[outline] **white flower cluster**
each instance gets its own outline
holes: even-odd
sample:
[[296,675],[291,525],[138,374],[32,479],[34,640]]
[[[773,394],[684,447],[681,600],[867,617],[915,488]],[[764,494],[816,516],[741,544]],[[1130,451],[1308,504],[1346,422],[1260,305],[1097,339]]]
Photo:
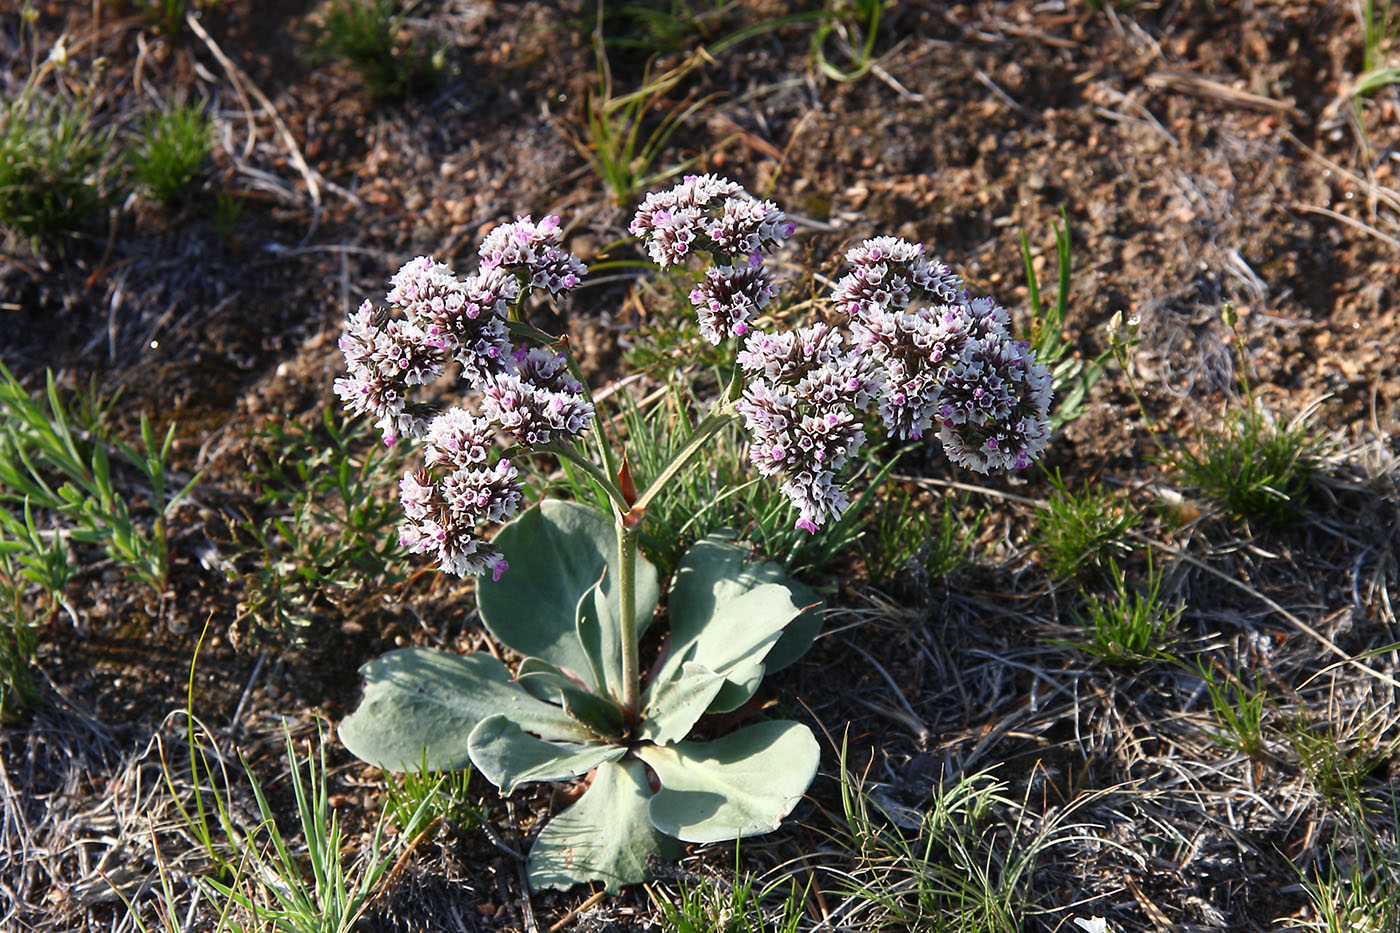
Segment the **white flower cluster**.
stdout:
[[782,490],[800,510],[797,526],[813,533],[828,518],[840,517],[850,500],[837,475],[864,445],[866,438],[861,416],[876,386],[873,372],[855,348],[847,347],[841,333],[820,322],[794,332],[750,335],[737,359],[749,377],[737,406],[750,437],[750,459],[764,476],[783,476]]
[[671,190],[649,194],[638,209],[628,230],[645,241],[650,257],[662,268],[683,263],[692,252],[705,251],[716,261],[689,296],[698,314],[702,335],[713,344],[748,333],[748,323],[777,293],[763,259],[763,251],[775,248],[793,234],[794,226],[773,202],[754,199],[742,186],[722,177],[708,174],[689,176]]
[[[951,460],[984,473],[992,469],[1024,469],[1042,452],[1049,440],[1052,379],[1028,344],[1010,338],[1008,312],[989,298],[972,298],[945,266],[925,260],[922,247],[888,237],[870,240],[848,252],[847,259],[855,268],[835,286],[838,300],[850,316],[850,326],[858,347],[880,363],[883,372],[876,407],[887,428],[897,437],[917,439],[936,424],[940,441]],[[910,310],[916,298],[932,302]]]
[[[538,224],[524,216],[489,233],[482,246],[479,272],[462,281],[445,265],[423,256],[406,263],[391,279],[387,308],[378,309],[368,300],[349,317],[340,343],[348,373],[335,381],[335,389],[349,411],[374,417],[387,445],[401,437],[424,438],[424,468],[406,473],[399,489],[405,516],[400,542],[414,550],[434,554],[444,570],[460,575],[504,572],[506,563],[497,550],[476,534],[476,525],[508,519],[518,509],[522,496],[516,468],[505,458],[491,462],[497,432],[509,434],[516,445],[529,449],[583,433],[593,421],[594,409],[583,397],[582,386],[568,373],[563,355],[542,348],[512,349],[506,324],[510,310],[530,288],[548,288],[552,293],[576,287],[586,270],[581,260],[559,248],[558,218],[548,216]],[[449,361],[459,362],[463,379],[482,395],[479,415],[455,408],[434,417],[428,406],[409,400],[410,390],[442,376]]]

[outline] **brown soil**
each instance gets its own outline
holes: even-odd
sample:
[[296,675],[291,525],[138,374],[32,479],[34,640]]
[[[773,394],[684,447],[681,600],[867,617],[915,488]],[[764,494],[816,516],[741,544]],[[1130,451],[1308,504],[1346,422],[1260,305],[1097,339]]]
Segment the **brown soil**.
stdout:
[[[1336,444],[1318,519],[1299,529],[1245,535],[1219,517],[1155,516],[1143,535],[1193,555],[1171,565],[1184,655],[1260,674],[1276,694],[1315,716],[1394,703],[1392,687],[1344,666],[1295,624],[1302,620],[1355,655],[1398,641],[1387,593],[1400,557],[1391,502],[1400,447],[1400,102],[1393,87],[1352,106],[1363,42],[1349,2],[1141,2],[1099,11],[1086,2],[899,2],[882,15],[873,72],[849,83],[823,77],[809,54],[810,22],[769,29],[720,52],[676,87],[668,104],[715,95],[655,163],[723,173],[780,203],[800,224],[793,259],[831,276],[850,244],[883,232],[919,241],[1026,320],[1019,233],[1026,230],[1042,284],[1053,293],[1053,224],[1063,210],[1075,249],[1068,335],[1084,358],[1099,354],[1113,312],[1139,317],[1144,340],[1133,362],[1150,416],[1188,437],[1237,400],[1238,372],[1219,311],[1236,306],[1255,390],[1281,421],[1305,411]],[[400,102],[372,103],[345,64],[310,62],[318,3],[221,0],[199,17],[206,35],[162,36],[128,3],[40,3],[37,23],[0,11],[0,80],[11,98],[62,32],[73,50],[66,85],[79,90],[101,56],[93,98],[98,120],[125,127],[155,97],[208,98],[220,141],[197,190],[169,207],[131,199],[105,228],[37,252],[16,236],[0,257],[0,359],[31,386],[51,367],[63,384],[125,389],[113,418],[130,430],[143,409],[177,427],[176,467],[205,475],[173,522],[171,591],[158,600],[103,566],[80,573],[71,593],[78,624],[62,616],[42,634],[42,701],[0,734],[6,820],[28,819],[33,839],[75,841],[26,867],[18,830],[2,831],[0,925],[17,930],[119,929],[125,911],[95,873],[148,879],[157,861],[139,817],[120,805],[133,760],[185,699],[194,647],[209,624],[193,683],[194,711],[286,798],[280,721],[286,716],[302,740],[355,707],[358,665],[396,644],[482,647],[468,589],[432,575],[326,602],[297,643],[261,640],[237,614],[242,591],[222,570],[236,516],[259,511],[247,473],[250,432],[270,417],[314,424],[332,399],[343,316],[416,254],[469,266],[483,231],[520,213],[563,215],[570,247],[588,262],[624,235],[633,204],[619,206],[580,152],[584,105],[595,86],[591,4],[424,0],[408,28],[445,44],[451,71],[438,87]],[[1200,678],[1182,667],[1110,668],[1057,643],[1074,631],[1079,592],[1047,575],[1026,534],[1049,483],[956,474],[937,451],[911,453],[898,471],[909,489],[944,495],[943,478],[977,484],[971,503],[993,510],[976,562],[944,586],[909,574],[876,590],[853,563],[839,580],[833,634],[765,694],[827,730],[895,801],[917,808],[939,776],[994,768],[1009,796],[1048,820],[1068,807],[1093,838],[1050,848],[1033,880],[1037,907],[1024,929],[1070,929],[1069,917],[1108,916],[1112,930],[1275,930],[1305,919],[1307,899],[1294,866],[1317,869],[1343,819],[1305,780],[1285,741],[1253,762],[1210,743]],[[493,834],[445,831],[424,844],[364,922],[372,929],[550,929],[587,894],[525,896],[511,855],[556,803],[545,788],[504,803],[483,783]],[[1110,364],[1082,416],[1055,439],[1047,459],[1071,488],[1104,483],[1145,505],[1184,489],[1159,463],[1122,371]],[[563,309],[595,385],[624,375],[622,357],[639,324],[633,281],[613,276]],[[744,851],[751,872],[825,845],[836,783],[822,776],[790,827]],[[355,833],[372,828],[382,782],[331,743],[334,780]],[[793,5],[754,0],[689,30],[653,67],[672,67],[693,46],[790,12]],[[646,892],[634,890],[568,920],[567,930],[647,929],[657,918]],[[733,852],[717,845],[674,871],[731,871]],[[615,46],[617,86],[634,87],[646,57]],[[221,193],[244,204],[237,225],[221,235],[210,207]],[[1370,793],[1395,795],[1395,759],[1388,751],[1368,778]],[[1366,662],[1393,677],[1400,665],[1393,650]],[[831,889],[807,907],[814,919],[836,905]],[[167,743],[180,744],[180,720],[163,726]],[[1373,738],[1392,750],[1393,718]]]

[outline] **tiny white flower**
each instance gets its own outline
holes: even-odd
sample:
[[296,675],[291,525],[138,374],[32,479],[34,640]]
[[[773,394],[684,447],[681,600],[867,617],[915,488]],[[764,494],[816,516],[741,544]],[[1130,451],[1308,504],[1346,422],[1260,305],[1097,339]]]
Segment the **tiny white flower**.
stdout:
[[61,69],[65,67],[68,62],[69,58],[67,46],[67,36],[64,34],[57,39],[48,56],[48,61]]
[[1104,918],[1095,917],[1090,919],[1074,918],[1075,924],[1088,933],[1106,933],[1107,929],[1107,924]]

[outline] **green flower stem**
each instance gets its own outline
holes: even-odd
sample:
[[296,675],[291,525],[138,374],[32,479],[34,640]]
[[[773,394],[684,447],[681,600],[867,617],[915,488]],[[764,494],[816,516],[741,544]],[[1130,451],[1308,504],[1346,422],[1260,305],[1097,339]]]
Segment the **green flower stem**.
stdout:
[[727,398],[702,420],[684,446],[679,449],[658,473],[646,490],[637,500],[633,508],[638,511],[643,510],[673,476],[678,473],[706,441],[735,419],[734,401]]
[[629,522],[629,515],[619,514],[615,522],[618,544],[620,615],[622,660],[623,704],[629,729],[634,728],[640,717],[640,684],[639,637],[636,616],[636,564],[641,521]]
[[540,451],[551,453],[562,460],[566,460],[583,470],[603,488],[620,516],[625,514],[631,509],[626,499],[614,480],[605,470],[583,455],[574,447],[565,443],[555,443],[535,448]]

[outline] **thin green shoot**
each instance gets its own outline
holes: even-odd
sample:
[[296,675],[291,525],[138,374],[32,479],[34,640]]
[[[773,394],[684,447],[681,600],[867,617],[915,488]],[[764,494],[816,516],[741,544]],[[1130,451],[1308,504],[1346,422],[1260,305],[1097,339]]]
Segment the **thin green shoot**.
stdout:
[[1112,353],[1110,348],[1091,360],[1086,360],[1071,352],[1064,335],[1071,289],[1072,245],[1066,212],[1062,206],[1059,221],[1055,222],[1057,286],[1054,304],[1044,302],[1029,241],[1024,229],[1020,234],[1021,253],[1028,286],[1030,314],[1030,341],[1038,362],[1046,366],[1051,372],[1056,403],[1051,415],[1052,424],[1057,429],[1079,417],[1082,413],[1089,393],[1102,376],[1104,363]]
[[694,158],[654,171],[653,166],[667,142],[689,119],[714,99],[715,94],[670,104],[655,126],[644,134],[643,129],[673,90],[708,58],[703,50],[692,54],[684,61],[660,75],[652,76],[650,61],[644,69],[640,87],[628,93],[617,95],[602,33],[602,8],[593,37],[597,86],[584,101],[584,121],[587,143],[569,136],[570,141],[590,163],[600,178],[610,188],[618,204],[629,203],[640,189],[652,186],[682,171],[694,162]]
[[1247,687],[1240,676],[1227,674],[1219,681],[1214,672],[1202,662],[1198,662],[1197,668],[1210,698],[1215,718],[1221,729],[1206,732],[1216,742],[1256,759],[1261,758],[1266,750],[1263,726],[1267,705],[1267,694],[1262,688],[1262,679],[1256,676],[1253,688]]
[[1167,650],[1173,641],[1172,626],[1185,607],[1168,609],[1162,599],[1161,589],[1164,572],[1154,567],[1149,551],[1145,587],[1128,591],[1125,573],[1113,558],[1109,558],[1108,580],[1113,591],[1107,598],[1091,594],[1086,607],[1087,619],[1081,616],[1080,620],[1090,639],[1077,645],[1081,650],[1108,661],[1137,666],[1156,660],[1168,660],[1173,657]]
[[[878,32],[881,14],[889,0],[828,0],[822,12],[822,17],[809,45],[809,55],[819,71],[829,79],[840,82],[856,81],[866,76],[875,64],[874,48]],[[832,63],[826,53],[826,47],[833,37],[850,64],[846,69]]]

